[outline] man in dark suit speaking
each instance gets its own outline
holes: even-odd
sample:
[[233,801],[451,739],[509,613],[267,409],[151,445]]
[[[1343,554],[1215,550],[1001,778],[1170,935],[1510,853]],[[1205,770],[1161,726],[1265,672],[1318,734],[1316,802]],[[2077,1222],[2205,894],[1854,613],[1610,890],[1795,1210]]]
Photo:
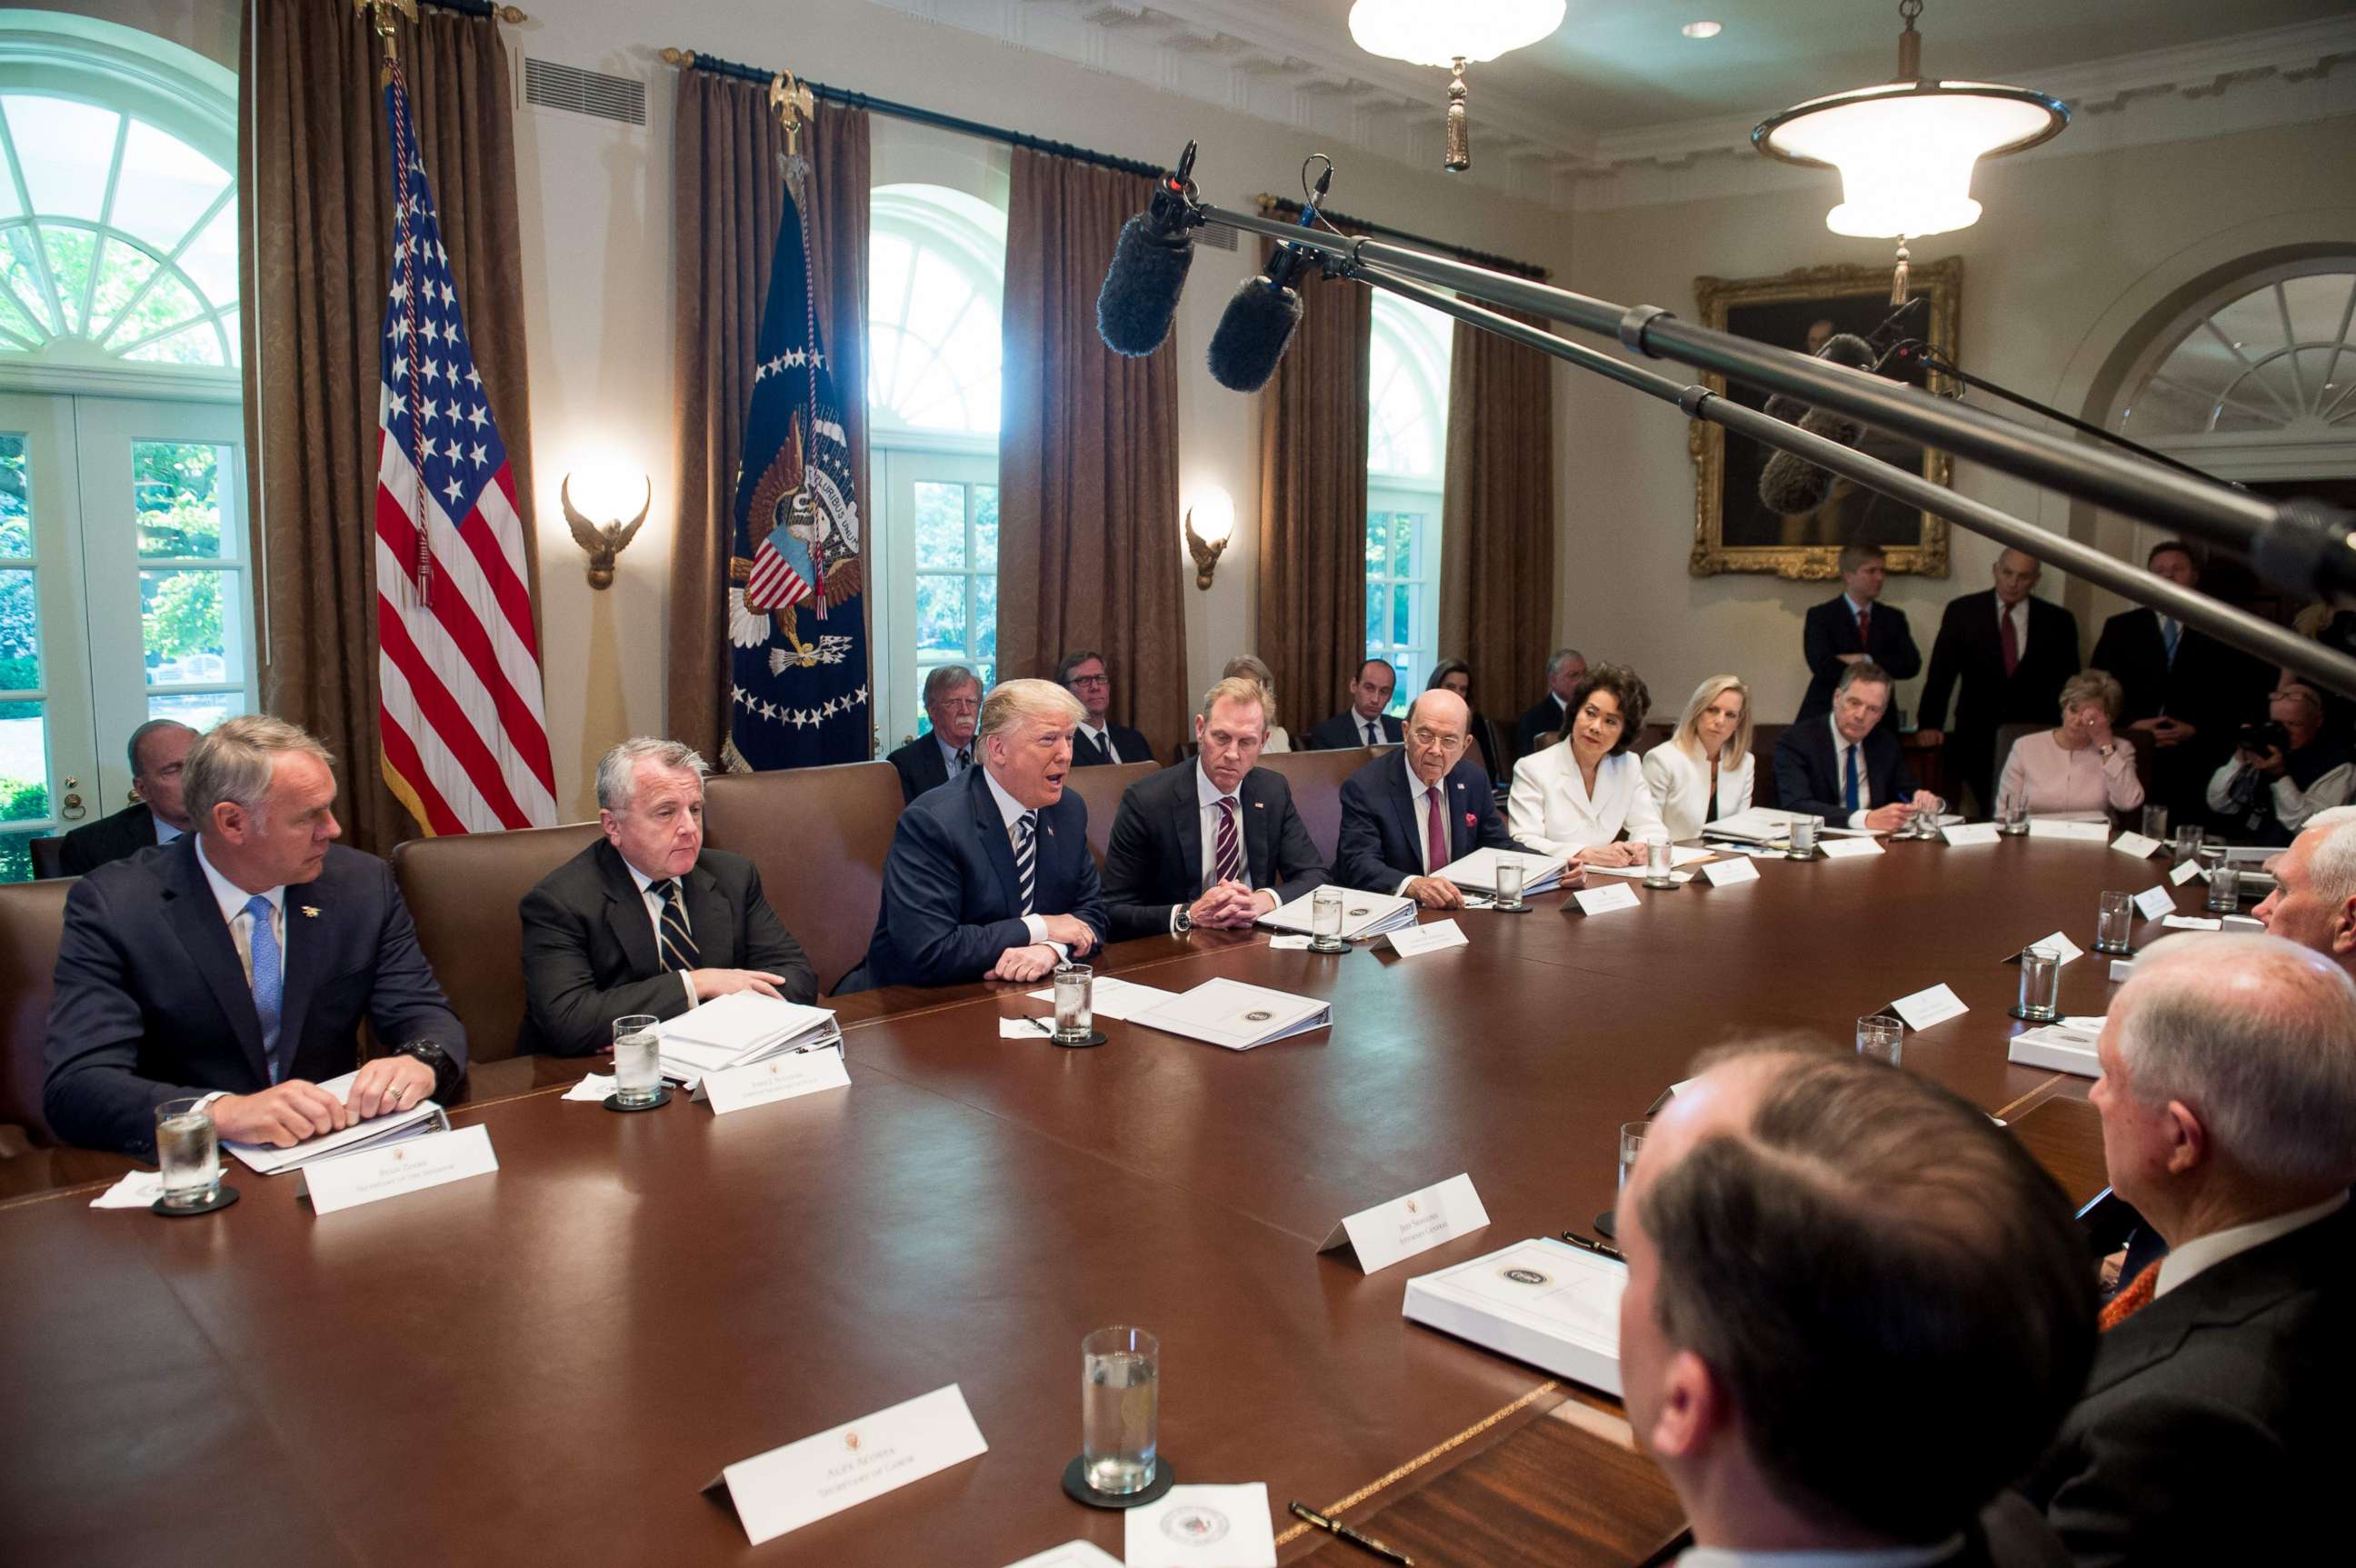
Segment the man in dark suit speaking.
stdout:
[[1000,683],[982,703],[977,740],[980,764],[958,784],[927,792],[901,813],[885,863],[880,912],[864,963],[838,987],[838,994],[886,985],[940,985],[987,979],[1030,983],[1100,945],[1108,926],[1094,857],[1087,843],[1085,801],[1063,787],[1072,767],[1072,733],[1083,713],[1077,699],[1051,681],[1018,680]]
[[153,719],[140,725],[132,733],[127,752],[138,800],[118,811],[66,833],[59,849],[61,871],[67,875],[84,875],[102,865],[135,854],[145,848],[173,842],[193,827],[184,804],[183,777],[186,757],[199,736],[196,730],[173,719]]
[[1247,929],[1261,916],[1330,879],[1282,775],[1256,766],[1266,737],[1266,697],[1257,682],[1228,677],[1211,688],[1193,725],[1199,754],[1193,764],[1163,769],[1126,789],[1111,831],[1104,874],[1104,894],[1114,940],[1204,928]]
[[519,1048],[525,1054],[586,1055],[611,1044],[613,1020],[634,1014],[669,1019],[712,998],[744,990],[804,1004],[817,998],[817,978],[803,950],[766,902],[756,868],[741,855],[703,848],[704,759],[682,743],[641,737],[616,745],[601,759],[595,779],[604,837],[543,878],[520,902],[527,1011]]
[[[2051,724],[2057,714],[2062,686],[2081,669],[2077,625],[2072,613],[2032,594],[2042,570],[2034,557],[2009,548],[2000,553],[1993,568],[1993,590],[1959,596],[1948,604],[1934,642],[1922,697],[1919,738],[1928,746],[1946,741],[1946,777],[1951,793],[1968,784],[1984,811],[1993,810],[1996,732],[2008,723]],[[1954,733],[1943,733],[1951,693],[1955,696]]]
[[[214,1092],[208,1108],[221,1138],[283,1147],[455,1090],[466,1069],[466,1039],[427,965],[386,862],[337,845],[330,757],[314,738],[279,719],[243,715],[220,724],[188,753],[184,794],[197,832],[91,873],[70,894],[59,950],[46,1055],[45,1112],[59,1136],[74,1144],[153,1157],[155,1109],[167,1099]],[[391,1053],[359,1064],[357,1026],[365,1016]],[[359,1067],[358,1078],[343,1101],[317,1086]]]
[[1343,784],[1334,881],[1347,887],[1413,897],[1425,908],[1462,908],[1462,893],[1445,875],[1446,865],[1478,848],[1520,849],[1496,811],[1492,787],[1481,764],[1465,758],[1470,713],[1462,699],[1445,688],[1421,693],[1408,713],[1404,749],[1378,756],[1354,772]]
[[2347,1469],[2346,1395],[2356,1383],[2356,1216],[2348,1197],[2356,1164],[2356,983],[2330,959],[2269,934],[2174,936],[2146,948],[2109,1009],[2096,1048],[2103,1074],[2094,1087],[2111,1186],[2169,1244],[2166,1255],[2124,1283],[2106,1308],[2093,1371],[2053,1446],[2023,1483],[2081,1563],[2262,1563],[2315,1560],[2333,1534]]
[[1385,713],[1397,685],[1397,671],[1384,659],[1366,659],[1348,688],[1352,706],[1315,725],[1303,739],[1303,749],[1344,749],[1398,743],[1403,736],[1402,721]]
[[1773,758],[1780,809],[1820,817],[1832,825],[1887,831],[1903,826],[1918,811],[1935,809],[1937,798],[1921,790],[1902,755],[1896,733],[1878,727],[1890,698],[1890,674],[1869,661],[1849,665],[1837,684],[1829,718],[1793,725],[1779,740]]
[[[1879,604],[1886,571],[1885,551],[1878,544],[1852,543],[1842,548],[1838,558],[1844,593],[1807,610],[1804,629],[1804,655],[1812,678],[1794,723],[1798,724],[1830,713],[1834,689],[1847,666],[1861,662],[1875,662],[1900,682],[1919,674],[1922,664],[1903,610]],[[1879,725],[1886,729],[1894,725],[1894,707],[1886,707]]]

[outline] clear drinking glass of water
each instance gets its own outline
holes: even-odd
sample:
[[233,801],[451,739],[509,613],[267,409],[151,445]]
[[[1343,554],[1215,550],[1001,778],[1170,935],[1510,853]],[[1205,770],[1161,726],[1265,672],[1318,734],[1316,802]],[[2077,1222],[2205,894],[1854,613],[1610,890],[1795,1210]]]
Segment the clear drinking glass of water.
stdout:
[[2033,1021],[2051,1021],[2058,1016],[2058,987],[2059,952],[2048,948],[2033,947],[2023,950],[2019,957],[2020,981],[2018,1016]]
[[2175,838],[2174,860],[2180,862],[2196,859],[2202,845],[2204,835],[2203,829],[2197,825],[2179,825]]
[[1669,839],[1665,832],[1655,831],[1647,835],[1645,842],[1646,873],[1643,882],[1649,887],[1661,888],[1674,886],[1673,871],[1674,864]]
[[1054,1036],[1060,1044],[1076,1044],[1087,1040],[1092,1033],[1092,969],[1087,965],[1065,964],[1053,971],[1052,985],[1055,1013]]
[[1893,1066],[1900,1065],[1902,1054],[1904,1026],[1901,1020],[1887,1015],[1877,1015],[1858,1019],[1856,1028],[1856,1050],[1862,1057],[1887,1061]]
[[1158,1446],[1158,1341],[1152,1334],[1133,1326],[1111,1326],[1094,1331],[1083,1339],[1083,1478],[1095,1491],[1114,1496],[1130,1495],[1151,1486],[1155,1475]]
[[1998,812],[1999,832],[2001,836],[2025,836],[2029,832],[2029,812],[2025,801],[2015,800],[2006,803]]
[[612,1025],[616,1083],[615,1098],[624,1106],[645,1106],[656,1101],[661,1088],[659,1018],[649,1014],[619,1017]]
[[156,1149],[162,1177],[163,1201],[167,1208],[198,1208],[213,1202],[220,1185],[220,1168],[215,1124],[200,1096],[168,1099],[155,1109]]
[[2094,951],[2122,955],[2130,951],[2135,913],[2132,896],[2125,892],[2104,891],[2099,897],[2097,939]]
[[1330,952],[1345,950],[1346,946],[1341,936],[1344,894],[1343,889],[1329,885],[1314,889],[1312,901],[1312,946],[1315,950]]
[[1495,898],[1498,908],[1505,909],[1519,909],[1524,907],[1525,868],[1518,859],[1506,856],[1500,858],[1497,868]]
[[1808,859],[1814,857],[1820,819],[1811,816],[1801,816],[1794,819],[1788,825],[1788,843],[1787,857],[1793,859]]
[[2240,869],[2226,864],[2221,858],[2209,871],[2206,909],[2212,914],[2230,914],[2238,912]]
[[2143,808],[2141,817],[2141,832],[2147,836],[2164,843],[2169,838],[2169,812],[2167,805],[2148,804]]

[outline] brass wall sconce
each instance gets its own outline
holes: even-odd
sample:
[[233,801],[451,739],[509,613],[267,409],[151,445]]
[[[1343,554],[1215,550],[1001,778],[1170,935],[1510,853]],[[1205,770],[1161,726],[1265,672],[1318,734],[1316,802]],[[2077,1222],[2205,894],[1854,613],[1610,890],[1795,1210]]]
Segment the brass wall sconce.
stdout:
[[[646,495],[636,515],[626,523],[614,521],[595,524],[576,507],[569,489],[574,475],[567,473],[561,486],[560,498],[573,537],[587,555],[587,581],[592,590],[604,590],[613,584],[617,554],[629,544],[645,521],[651,506],[651,477],[642,476]],[[616,487],[602,484],[596,487],[609,503]],[[618,520],[619,506],[611,509]]]
[[1183,515],[1183,533],[1197,570],[1197,589],[1207,591],[1212,584],[1215,564],[1232,536],[1235,520],[1233,499],[1222,489],[1212,487],[1200,493]]

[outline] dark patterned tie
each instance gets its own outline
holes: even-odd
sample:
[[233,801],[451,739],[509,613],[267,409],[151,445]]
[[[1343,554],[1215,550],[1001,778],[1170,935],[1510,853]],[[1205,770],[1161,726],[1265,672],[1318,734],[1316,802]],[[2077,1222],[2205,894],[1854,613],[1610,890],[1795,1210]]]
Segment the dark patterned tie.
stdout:
[[1218,882],[1241,881],[1245,880],[1245,865],[1237,828],[1237,802],[1234,796],[1225,796],[1218,800],[1221,815],[1216,829],[1215,843],[1215,877]]
[[659,924],[659,943],[663,966],[668,972],[691,972],[699,966],[699,952],[689,925],[680,882],[673,878],[653,885],[661,900],[662,910]]
[[1428,788],[1427,843],[1428,873],[1436,875],[1450,863],[1451,856],[1451,839],[1446,823],[1440,789],[1435,785]]
[[1035,861],[1034,841],[1036,811],[1024,811],[1017,821],[1014,855],[1020,898],[1019,915],[1028,916],[1033,912]]
[[957,776],[962,778],[971,767],[971,754],[970,746],[959,749],[957,754]]
[[1375,746],[1382,743],[1382,736],[1375,719],[1365,720],[1366,741],[1367,746]]
[[2000,610],[2002,654],[2006,674],[2009,676],[2017,671],[2020,660],[2017,625],[2012,609],[2008,608]]

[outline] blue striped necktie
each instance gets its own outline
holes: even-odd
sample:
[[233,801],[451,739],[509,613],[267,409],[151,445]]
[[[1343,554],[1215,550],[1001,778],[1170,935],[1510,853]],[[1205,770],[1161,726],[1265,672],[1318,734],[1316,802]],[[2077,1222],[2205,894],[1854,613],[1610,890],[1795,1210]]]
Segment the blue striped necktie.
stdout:
[[700,954],[689,925],[683,901],[683,891],[678,879],[671,878],[651,886],[663,904],[659,927],[663,968],[671,972],[690,972],[699,967]]
[[283,998],[283,973],[282,952],[273,924],[273,910],[269,899],[261,894],[251,897],[243,908],[252,918],[249,947],[252,972],[251,985],[260,1025],[270,1079],[273,1085],[284,1079],[287,1067],[279,1056]]
[[1853,812],[1860,808],[1858,756],[1858,748],[1854,743],[1846,747],[1845,810]]
[[1020,898],[1019,915],[1028,916],[1033,912],[1035,858],[1034,838],[1036,811],[1024,811],[1018,820],[1014,853]]

